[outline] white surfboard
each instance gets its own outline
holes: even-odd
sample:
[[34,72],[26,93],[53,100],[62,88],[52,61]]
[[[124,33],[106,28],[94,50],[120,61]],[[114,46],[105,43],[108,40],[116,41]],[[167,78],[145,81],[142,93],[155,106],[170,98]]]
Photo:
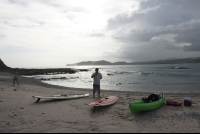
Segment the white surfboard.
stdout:
[[37,98],[39,99],[35,102],[38,103],[40,99],[73,99],[85,97],[89,96],[89,94],[83,94],[81,95],[60,95],[46,96],[32,96],[33,98]]

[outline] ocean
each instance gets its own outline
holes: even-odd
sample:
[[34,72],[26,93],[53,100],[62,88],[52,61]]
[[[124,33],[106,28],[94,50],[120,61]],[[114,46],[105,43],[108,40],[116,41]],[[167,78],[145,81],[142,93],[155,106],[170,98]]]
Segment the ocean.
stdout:
[[[42,80],[42,82],[54,85],[65,86],[63,87],[86,88],[92,90],[93,86],[93,80],[90,75],[95,72],[95,68],[99,68],[99,72],[101,73],[103,77],[101,81],[101,89],[107,90],[130,91],[143,91],[166,92],[200,92],[200,64],[150,64],[148,65],[116,65],[94,66],[67,66],[62,68],[88,69],[90,71],[84,72],[78,72],[74,74],[68,74],[46,75],[40,75],[28,76],[37,79],[50,79],[48,80]],[[56,79],[61,77],[65,79]]]

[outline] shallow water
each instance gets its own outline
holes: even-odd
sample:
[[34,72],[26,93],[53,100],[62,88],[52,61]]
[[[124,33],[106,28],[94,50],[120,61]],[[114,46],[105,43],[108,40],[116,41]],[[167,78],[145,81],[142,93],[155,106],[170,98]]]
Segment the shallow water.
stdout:
[[[86,69],[90,70],[87,72],[78,72],[74,74],[66,74],[48,75],[44,75],[30,76],[39,79],[50,79],[52,80],[48,80],[42,81],[49,84],[64,86],[67,87],[83,88],[87,88],[92,89],[93,81],[91,77],[92,73],[94,72],[95,68],[99,68],[102,74],[103,78],[101,81],[101,89],[109,90],[138,91],[153,91],[157,92],[168,91],[173,91],[186,92],[191,91],[195,92],[200,91],[199,86],[200,88],[200,64],[172,64],[174,65],[166,64],[155,64],[151,65],[123,65],[101,66],[66,66],[67,68]],[[52,79],[53,78],[59,78],[63,77],[66,79]]]

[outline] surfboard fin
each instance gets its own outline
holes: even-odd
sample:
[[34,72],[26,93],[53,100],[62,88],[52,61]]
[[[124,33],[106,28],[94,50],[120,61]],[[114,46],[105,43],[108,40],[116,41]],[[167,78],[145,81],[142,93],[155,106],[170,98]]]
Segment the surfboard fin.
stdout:
[[38,98],[36,102],[34,103],[38,103],[39,102],[41,98]]
[[[38,103],[39,102],[41,98],[38,98],[36,102],[34,103]],[[35,96],[33,96],[32,97],[35,101]]]

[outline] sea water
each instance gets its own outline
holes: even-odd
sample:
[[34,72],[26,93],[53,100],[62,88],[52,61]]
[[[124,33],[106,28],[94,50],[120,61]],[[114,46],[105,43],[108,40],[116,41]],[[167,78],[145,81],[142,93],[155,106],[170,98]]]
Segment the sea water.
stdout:
[[[184,92],[196,92],[200,91],[200,64],[151,64],[147,65],[126,65],[92,66],[66,66],[66,68],[85,69],[89,70],[85,72],[78,72],[74,74],[68,74],[46,75],[40,75],[30,76],[36,79],[49,79],[51,80],[43,80],[42,82],[54,85],[65,86],[63,87],[85,88],[92,90],[93,86],[93,80],[90,75],[95,72],[95,68],[99,68],[99,72],[101,73],[103,77],[101,81],[101,89],[107,90],[134,91],[148,91],[163,92],[167,91]],[[60,78],[64,77],[67,79],[51,79],[53,78]]]

